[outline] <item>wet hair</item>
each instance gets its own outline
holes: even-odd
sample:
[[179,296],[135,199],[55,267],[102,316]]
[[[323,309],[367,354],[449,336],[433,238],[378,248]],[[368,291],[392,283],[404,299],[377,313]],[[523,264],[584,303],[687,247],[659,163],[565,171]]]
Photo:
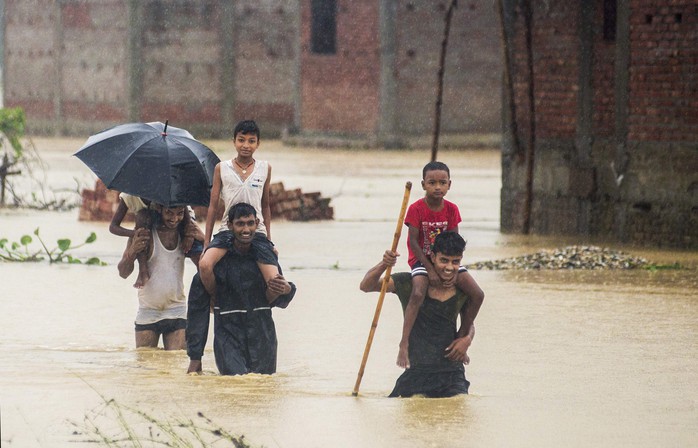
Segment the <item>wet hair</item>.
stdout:
[[449,256],[453,256],[462,255],[465,250],[466,242],[458,233],[451,231],[445,231],[437,235],[432,246],[432,254],[440,253]]
[[251,205],[247,203],[242,202],[236,204],[230,208],[228,215],[228,222],[231,222],[241,217],[251,216],[257,217],[257,213],[255,208]]
[[239,122],[238,122],[234,129],[233,134],[233,138],[236,138],[239,133],[246,134],[254,134],[259,140],[260,136],[260,130],[258,126],[255,121],[251,120],[244,120]]
[[426,173],[429,171],[434,171],[439,170],[446,171],[450,179],[450,171],[448,167],[445,163],[436,161],[432,161],[425,165],[423,169],[423,179],[427,178],[426,177]]

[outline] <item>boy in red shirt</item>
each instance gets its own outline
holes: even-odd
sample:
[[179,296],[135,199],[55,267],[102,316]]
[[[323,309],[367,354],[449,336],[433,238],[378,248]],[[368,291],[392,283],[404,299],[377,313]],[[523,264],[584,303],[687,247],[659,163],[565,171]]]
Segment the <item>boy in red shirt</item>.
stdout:
[[[403,368],[410,368],[408,353],[409,337],[418,312],[423,302],[430,283],[437,284],[440,280],[429,258],[435,237],[440,233],[446,231],[457,232],[461,217],[457,206],[443,198],[451,187],[450,171],[446,164],[434,161],[427,164],[423,169],[422,187],[425,191],[425,197],[410,205],[404,221],[408,228],[408,262],[412,270],[412,292],[405,310],[402,337],[400,342],[397,365]],[[467,333],[472,325],[484,298],[484,293],[465,268],[461,266],[455,281],[456,287],[467,294],[470,300],[464,319],[461,325]]]

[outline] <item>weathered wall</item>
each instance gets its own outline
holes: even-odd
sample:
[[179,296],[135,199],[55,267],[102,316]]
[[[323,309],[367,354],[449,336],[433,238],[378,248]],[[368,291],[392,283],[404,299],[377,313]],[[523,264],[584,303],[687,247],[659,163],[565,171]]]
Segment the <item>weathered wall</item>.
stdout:
[[[59,132],[73,120],[109,121],[125,119],[126,96],[125,91],[127,68],[125,61],[125,43],[126,11],[122,1],[104,1],[89,8],[73,3],[60,3],[48,0],[7,1],[5,5],[4,103],[6,107],[22,106],[25,110],[31,130],[41,132],[52,130]],[[109,11],[108,17],[104,16],[105,9]]]
[[[310,50],[311,0],[244,0],[233,2],[209,0],[4,0],[5,30],[5,105],[25,107],[31,132],[63,134],[87,134],[124,121],[165,121],[204,136],[226,135],[236,120],[254,117],[268,136],[285,129],[363,137],[430,135],[433,127],[438,64],[447,1],[415,0],[337,0],[337,50],[335,54],[315,54]],[[501,120],[498,87],[501,73],[500,26],[492,1],[473,0],[459,3],[452,22],[445,74],[441,129],[443,133],[498,132]]]
[[379,79],[380,57],[378,29],[379,25],[378,2],[374,0],[338,0],[336,18],[336,52],[332,54],[314,54],[311,47],[311,0],[302,0],[301,57],[301,89],[302,93],[301,130],[309,132],[326,132],[350,134],[371,134],[377,131],[379,112]]
[[25,107],[31,132],[65,134],[93,132],[124,121],[169,121],[174,125],[207,135],[228,135],[236,120],[254,117],[268,136],[294,124],[298,100],[296,47],[299,12],[296,0],[219,2],[214,0],[186,1],[138,0],[91,0],[87,1],[5,0],[5,105]]
[[[500,35],[500,24],[494,2],[483,0],[459,1],[452,20],[448,43],[445,69],[441,129],[445,133],[474,132],[478,133],[499,132],[501,125],[501,101],[500,90],[502,65]],[[447,1],[410,1],[396,3],[396,49],[394,66],[397,88],[395,105],[397,114],[396,132],[409,135],[431,133],[433,129],[439,60],[444,30]]]
[[[533,1],[532,45],[534,108],[530,108],[524,9],[516,9],[514,2],[507,2],[507,24],[516,120],[511,120],[511,102],[505,102],[505,127],[501,224],[503,231],[540,233],[597,236],[625,242],[680,247],[698,247],[698,116],[695,112],[698,101],[698,57],[698,2],[686,0],[664,5],[642,0],[618,0],[616,36],[604,34],[604,1],[596,0],[592,3],[557,1]],[[528,170],[528,160],[533,160],[531,177]],[[532,143],[533,158],[528,154]]]

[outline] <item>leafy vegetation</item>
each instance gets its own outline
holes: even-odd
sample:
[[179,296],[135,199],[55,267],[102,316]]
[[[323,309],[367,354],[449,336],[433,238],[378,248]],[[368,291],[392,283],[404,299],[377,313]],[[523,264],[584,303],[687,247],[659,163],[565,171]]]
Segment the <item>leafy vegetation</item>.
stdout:
[[14,157],[17,159],[21,157],[23,150],[21,139],[24,135],[26,119],[25,114],[22,108],[5,108],[0,110],[0,130],[6,137],[14,151]]
[[654,272],[661,270],[679,270],[686,269],[680,263],[676,262],[675,262],[671,264],[649,264],[643,268],[649,271]]
[[30,138],[25,140],[25,114],[22,108],[0,108],[0,207],[8,206],[42,210],[66,211],[80,206],[80,186],[76,179],[76,189],[66,188],[57,189],[47,185],[47,175],[48,167],[39,155]]
[[39,249],[30,249],[30,245],[35,241],[31,235],[23,235],[18,242],[11,242],[6,238],[0,238],[0,260],[14,262],[38,262],[48,258],[50,263],[62,263],[79,264],[98,265],[103,266],[107,264],[96,257],[92,257],[85,260],[75,257],[67,252],[95,242],[97,236],[93,231],[83,243],[72,245],[72,241],[66,238],[57,240],[56,247],[49,249],[41,237],[37,227],[33,233],[41,246]]

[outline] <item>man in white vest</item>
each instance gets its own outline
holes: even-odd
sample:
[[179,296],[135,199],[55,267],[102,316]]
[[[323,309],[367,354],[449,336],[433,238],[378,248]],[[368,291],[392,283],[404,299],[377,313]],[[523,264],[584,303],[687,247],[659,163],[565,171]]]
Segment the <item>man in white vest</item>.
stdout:
[[[142,250],[146,252],[150,273],[150,280],[138,292],[139,306],[135,322],[135,333],[136,347],[157,347],[161,334],[165,350],[181,350],[186,348],[185,334],[187,310],[187,301],[183,286],[184,263],[185,255],[182,248],[179,228],[186,212],[186,207],[176,207],[168,208],[161,206],[155,206],[158,213],[151,229],[139,228],[129,242],[118,266],[120,276],[125,279],[133,272],[135,259]],[[185,230],[185,235],[203,242],[203,231],[191,220]],[[191,256],[192,261],[197,264],[200,253]]]

